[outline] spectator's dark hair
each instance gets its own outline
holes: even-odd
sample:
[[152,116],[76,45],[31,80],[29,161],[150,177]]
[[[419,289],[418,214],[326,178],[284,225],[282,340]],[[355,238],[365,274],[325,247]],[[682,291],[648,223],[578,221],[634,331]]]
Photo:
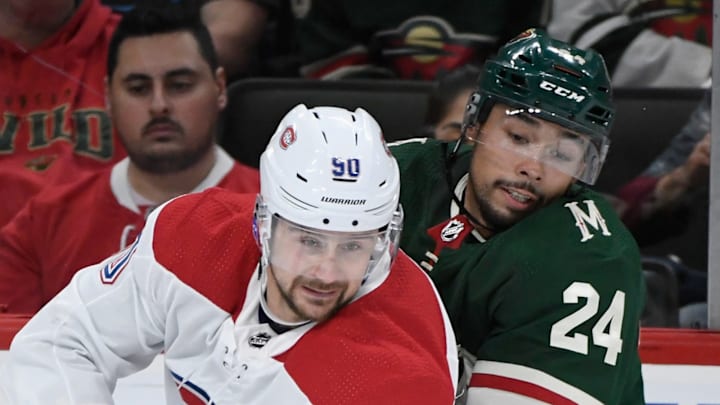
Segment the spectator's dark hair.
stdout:
[[446,115],[451,104],[460,93],[477,88],[478,79],[482,73],[482,69],[474,65],[467,64],[448,72],[438,78],[430,95],[428,103],[428,109],[425,118],[425,126],[434,128],[441,118]]
[[188,32],[192,34],[198,45],[200,53],[210,67],[213,74],[219,65],[217,55],[209,31],[202,21],[200,16],[199,3],[194,1],[186,1],[175,4],[161,3],[145,0],[142,5],[139,5],[124,15],[113,35],[109,45],[107,61],[107,76],[111,78],[117,66],[119,49],[122,42],[129,38],[140,37],[162,34],[181,32]]

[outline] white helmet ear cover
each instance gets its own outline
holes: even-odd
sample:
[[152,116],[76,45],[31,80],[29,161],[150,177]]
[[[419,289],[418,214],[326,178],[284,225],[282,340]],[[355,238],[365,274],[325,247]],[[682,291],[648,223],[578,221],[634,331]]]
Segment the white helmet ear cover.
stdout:
[[260,160],[261,193],[271,216],[276,214],[294,223],[319,230],[347,232],[357,232],[381,229],[389,224],[399,203],[399,170],[396,162],[387,148],[380,127],[374,118],[360,107],[353,112],[337,107],[317,107],[310,109],[300,104],[287,113],[277,128]]

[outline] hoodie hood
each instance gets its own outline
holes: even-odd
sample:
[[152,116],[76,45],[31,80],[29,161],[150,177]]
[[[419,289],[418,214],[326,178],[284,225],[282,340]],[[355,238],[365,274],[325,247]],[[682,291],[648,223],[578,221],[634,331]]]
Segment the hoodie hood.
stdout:
[[120,19],[98,0],[83,0],[71,18],[53,35],[33,49],[24,50],[11,41],[0,39],[0,98],[3,102],[0,106],[0,171],[30,170],[41,173],[63,157],[70,155],[78,167],[90,169],[107,165],[125,156],[124,149],[113,132],[111,121],[105,107],[104,85],[108,46],[112,35]]
[[[81,55],[88,50],[96,46],[97,42],[107,35],[107,41],[121,18],[117,15],[113,14],[111,9],[101,4],[99,0],[83,0],[70,19],[56,32],[35,48],[29,50],[29,54],[43,54],[59,50],[66,57],[73,57]],[[9,53],[16,52],[22,54],[27,53],[11,42],[0,38],[0,48],[4,48]]]

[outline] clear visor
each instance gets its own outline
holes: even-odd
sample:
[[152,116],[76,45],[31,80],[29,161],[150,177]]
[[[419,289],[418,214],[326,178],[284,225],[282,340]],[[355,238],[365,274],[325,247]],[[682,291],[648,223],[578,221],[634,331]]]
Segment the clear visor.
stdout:
[[540,110],[534,109],[516,109],[510,108],[505,111],[505,115],[497,126],[481,131],[478,124],[467,127],[465,134],[467,140],[495,149],[498,153],[534,160],[549,168],[556,170],[587,184],[594,184],[599,174],[609,146],[609,141],[606,137],[592,136],[578,132],[550,122],[539,116]]
[[319,280],[328,283],[345,283],[365,280],[375,266],[384,255],[390,255],[390,262],[396,256],[400,232],[392,223],[384,230],[365,232],[340,232],[322,231],[302,226],[273,215],[271,236],[268,245],[269,262],[274,272],[284,272]]

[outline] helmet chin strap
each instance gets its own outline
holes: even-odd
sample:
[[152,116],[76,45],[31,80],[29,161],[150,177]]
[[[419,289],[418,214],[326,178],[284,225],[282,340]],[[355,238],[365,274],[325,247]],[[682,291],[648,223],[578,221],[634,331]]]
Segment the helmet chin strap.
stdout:
[[260,261],[259,277],[262,277],[269,265],[269,240],[272,229],[271,223],[272,219],[268,213],[267,207],[263,199],[262,195],[258,193],[256,200],[255,209],[253,219],[253,229],[256,242],[261,252]]
[[464,136],[464,130],[462,135],[456,142],[450,154],[447,153],[447,143],[442,143],[443,151],[443,156],[445,156],[445,163],[444,168],[446,181],[451,198],[457,205],[461,214],[465,215],[473,224],[477,228],[482,228],[493,234],[497,233],[495,228],[485,225],[480,221],[466,209],[463,202],[455,194],[451,176],[451,169],[457,159],[457,153],[463,141],[465,134]]

